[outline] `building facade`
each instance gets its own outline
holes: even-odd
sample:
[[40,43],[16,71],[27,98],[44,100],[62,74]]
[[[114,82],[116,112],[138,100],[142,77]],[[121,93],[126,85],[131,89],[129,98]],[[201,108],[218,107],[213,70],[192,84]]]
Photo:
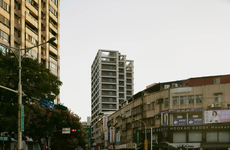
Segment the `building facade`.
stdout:
[[[60,78],[60,17],[60,0],[0,0],[0,42],[12,47],[21,48],[31,47],[48,41],[51,37],[56,37],[56,40],[54,42],[43,45],[39,47],[36,47],[27,52],[26,56],[38,59],[39,63],[44,63],[59,80]],[[4,47],[0,46],[0,51],[4,52],[8,51]],[[54,103],[59,103],[59,97]],[[24,51],[21,53],[25,53]]]
[[121,108],[121,104],[128,99],[133,95],[134,80],[133,73],[134,75],[133,68],[133,60],[126,60],[126,55],[121,55],[118,51],[106,50],[99,50],[95,58],[91,67],[91,115],[92,123],[91,121],[92,129],[92,138],[94,138],[95,133],[96,129],[94,127],[99,118],[98,119],[99,114],[110,114],[118,110]]
[[138,147],[144,150],[144,141],[147,137],[148,148],[149,150],[180,149],[190,149],[197,150],[201,148],[205,150],[222,150],[230,148],[230,91],[230,75],[221,75],[219,76],[215,76],[192,78],[184,80],[154,84],[148,87],[144,90],[134,95],[129,99],[129,103],[123,105],[121,109],[109,116],[107,124],[108,132],[113,132],[113,135],[116,135],[115,140],[111,141],[111,133],[105,133],[110,135],[110,139],[104,136],[100,137],[102,141],[108,141],[107,149],[128,149]]

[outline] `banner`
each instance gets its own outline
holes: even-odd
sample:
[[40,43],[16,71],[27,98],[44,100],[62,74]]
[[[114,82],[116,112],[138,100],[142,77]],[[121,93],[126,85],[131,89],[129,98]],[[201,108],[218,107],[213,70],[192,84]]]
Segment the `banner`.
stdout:
[[140,130],[136,130],[136,143],[138,143],[139,145],[140,141]]
[[162,114],[161,112],[161,125],[163,126],[167,126],[168,124],[168,113],[163,112]]
[[115,128],[114,127],[110,127],[110,143],[115,143]]
[[120,132],[116,133],[116,142],[114,143],[119,144],[120,144],[120,133],[118,133]]
[[206,124],[209,123],[219,123],[230,122],[230,110],[214,110],[210,111],[204,111],[205,122]]
[[108,117],[107,116],[103,116],[103,132],[107,132],[107,123]]

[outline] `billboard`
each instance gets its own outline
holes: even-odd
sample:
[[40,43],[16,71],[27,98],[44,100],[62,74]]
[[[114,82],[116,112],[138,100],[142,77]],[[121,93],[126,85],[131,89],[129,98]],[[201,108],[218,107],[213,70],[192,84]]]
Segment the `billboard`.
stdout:
[[213,110],[209,111],[204,111],[205,122],[206,124],[209,123],[219,123],[230,122],[230,110]]

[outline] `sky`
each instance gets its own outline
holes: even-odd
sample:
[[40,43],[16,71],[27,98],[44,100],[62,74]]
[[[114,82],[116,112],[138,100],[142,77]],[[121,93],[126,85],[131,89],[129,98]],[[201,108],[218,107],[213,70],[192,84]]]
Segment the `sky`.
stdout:
[[117,50],[129,60],[134,60],[134,94],[145,89],[149,85],[153,83],[159,83],[186,79],[196,77],[230,74],[229,66],[230,42],[230,0],[61,0],[60,5],[60,79],[63,83],[60,89],[60,102],[66,106],[74,113],[81,117],[81,121],[87,121],[87,116],[91,116],[91,66],[96,55],[99,49],[113,50]]

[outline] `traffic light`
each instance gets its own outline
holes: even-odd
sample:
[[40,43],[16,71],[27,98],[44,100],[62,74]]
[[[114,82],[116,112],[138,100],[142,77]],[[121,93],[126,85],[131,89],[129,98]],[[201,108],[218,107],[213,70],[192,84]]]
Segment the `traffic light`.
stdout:
[[78,129],[73,129],[70,131],[74,132],[81,131]]
[[70,131],[75,132],[76,132],[76,129],[73,129]]

